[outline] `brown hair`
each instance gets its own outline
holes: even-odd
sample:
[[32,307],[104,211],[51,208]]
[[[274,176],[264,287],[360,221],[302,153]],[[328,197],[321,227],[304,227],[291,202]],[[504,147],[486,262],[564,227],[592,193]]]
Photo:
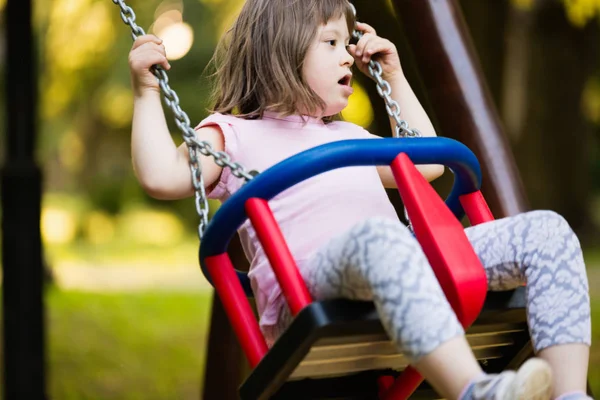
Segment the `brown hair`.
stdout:
[[212,61],[216,66],[213,84],[213,112],[236,115],[247,118],[261,118],[265,110],[274,111],[285,116],[299,113],[299,109],[317,113],[325,107],[323,100],[309,87],[302,77],[302,67],[308,50],[320,25],[325,24],[332,18],[346,17],[350,34],[354,28],[354,15],[349,0],[247,0],[234,24],[220,41]]

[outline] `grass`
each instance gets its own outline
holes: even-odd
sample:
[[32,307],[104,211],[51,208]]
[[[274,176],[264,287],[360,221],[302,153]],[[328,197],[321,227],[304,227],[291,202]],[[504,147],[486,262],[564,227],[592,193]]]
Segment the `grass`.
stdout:
[[206,339],[210,307],[210,293],[129,293],[107,294],[72,292],[53,289],[49,291],[46,297],[48,312],[48,391],[51,399],[74,399],[199,399],[203,376]]

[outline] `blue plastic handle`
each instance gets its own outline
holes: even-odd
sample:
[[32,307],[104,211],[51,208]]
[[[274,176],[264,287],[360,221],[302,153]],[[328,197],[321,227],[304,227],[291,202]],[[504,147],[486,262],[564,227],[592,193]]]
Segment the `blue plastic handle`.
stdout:
[[[284,160],[261,173],[245,185],[223,204],[211,220],[202,239],[199,253],[201,268],[210,283],[211,279],[204,263],[204,258],[225,252],[232,237],[247,218],[245,211],[245,202],[251,198],[260,198],[269,200],[295,184],[322,173],[339,168],[353,166],[370,166],[389,165],[401,153],[406,153],[414,164],[441,164],[450,168],[455,175],[454,185],[445,203],[458,219],[462,219],[464,213],[458,197],[479,190],[481,183],[481,171],[478,160],[471,150],[461,143],[447,138],[433,137],[435,138],[407,138],[363,139],[339,141],[326,144],[304,151]],[[247,295],[252,296],[249,279],[246,273],[237,271],[237,275]]]

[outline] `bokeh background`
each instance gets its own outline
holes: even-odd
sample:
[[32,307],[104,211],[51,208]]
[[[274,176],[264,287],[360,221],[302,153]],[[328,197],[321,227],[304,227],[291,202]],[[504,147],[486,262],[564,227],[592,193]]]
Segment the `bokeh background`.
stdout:
[[[193,201],[159,202],[148,197],[139,187],[132,172],[129,146],[132,105],[127,57],[131,44],[131,34],[120,18],[118,8],[109,0],[47,0],[34,2],[39,66],[39,112],[38,159],[45,172],[42,225],[48,281],[47,292],[48,393],[54,399],[197,399],[201,397],[211,297],[212,293],[197,267],[196,215]],[[585,248],[591,287],[595,339],[600,321],[600,128],[600,0],[460,0],[488,84],[500,114],[532,207],[556,210],[565,216],[579,235]],[[218,41],[240,8],[244,0],[130,0],[142,28],[163,38],[172,64],[171,81],[192,121],[197,122],[207,115],[209,84],[207,66]],[[377,121],[372,107],[383,107],[382,103],[372,102],[359,82],[343,117],[382,135],[389,135],[385,122]],[[591,386],[600,394],[600,347],[593,345],[590,369]],[[378,27],[381,21],[364,19],[384,36],[401,41],[402,33],[392,25]],[[427,108],[427,101],[419,86],[417,71],[412,65],[413,85]],[[388,18],[394,13],[384,0],[380,2],[381,14]],[[410,53],[400,55],[410,66]],[[182,142],[173,126],[173,139]],[[6,0],[0,0],[1,11]]]

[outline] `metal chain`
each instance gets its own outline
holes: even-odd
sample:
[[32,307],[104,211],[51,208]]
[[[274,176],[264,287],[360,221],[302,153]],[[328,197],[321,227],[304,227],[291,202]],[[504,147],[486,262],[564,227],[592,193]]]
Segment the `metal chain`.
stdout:
[[[175,91],[170,88],[167,74],[160,66],[154,65],[151,70],[153,74],[158,80],[166,105],[172,110],[176,125],[182,133],[183,139],[188,146],[190,166],[193,187],[195,192],[195,203],[197,212],[200,217],[198,229],[198,234],[201,239],[208,224],[209,207],[203,180],[201,165],[197,154],[213,157],[217,166],[230,168],[233,175],[246,181],[252,180],[256,172],[252,171],[248,172],[239,164],[231,161],[229,155],[224,152],[218,152],[214,150],[209,142],[198,140],[194,130],[191,126],[189,116],[180,108],[179,99]],[[111,0],[120,7],[122,21],[131,28],[134,42],[138,37],[145,35],[144,30],[136,24],[136,16],[132,8],[127,5],[124,0]]]
[[[404,137],[413,138],[422,137],[422,134],[416,129],[411,129],[407,121],[400,119],[401,109],[398,103],[390,97],[392,90],[390,84],[382,77],[383,71],[380,63],[371,59],[368,66],[369,73],[375,80],[377,84],[377,93],[384,99],[386,106],[386,110],[388,114],[395,122],[394,136],[398,138]],[[414,230],[407,211],[406,207],[404,207],[404,216],[407,222],[407,226],[410,231],[414,233]],[[363,33],[355,29],[352,33],[353,37],[358,40],[362,39]],[[349,3],[355,17],[357,16],[356,9],[352,3]]]
[[[386,110],[390,118],[392,118],[396,124],[394,134],[395,137],[422,137],[421,133],[416,129],[411,129],[407,121],[400,118],[401,109],[398,103],[390,97],[392,90],[390,85],[383,77],[383,71],[380,63],[374,60],[370,60],[368,68],[370,74],[376,82],[377,86],[376,86],[379,96],[384,98]],[[362,32],[355,29],[352,33],[352,36],[359,41],[363,36]],[[349,3],[353,11],[355,18],[356,16],[356,9],[352,3]]]

